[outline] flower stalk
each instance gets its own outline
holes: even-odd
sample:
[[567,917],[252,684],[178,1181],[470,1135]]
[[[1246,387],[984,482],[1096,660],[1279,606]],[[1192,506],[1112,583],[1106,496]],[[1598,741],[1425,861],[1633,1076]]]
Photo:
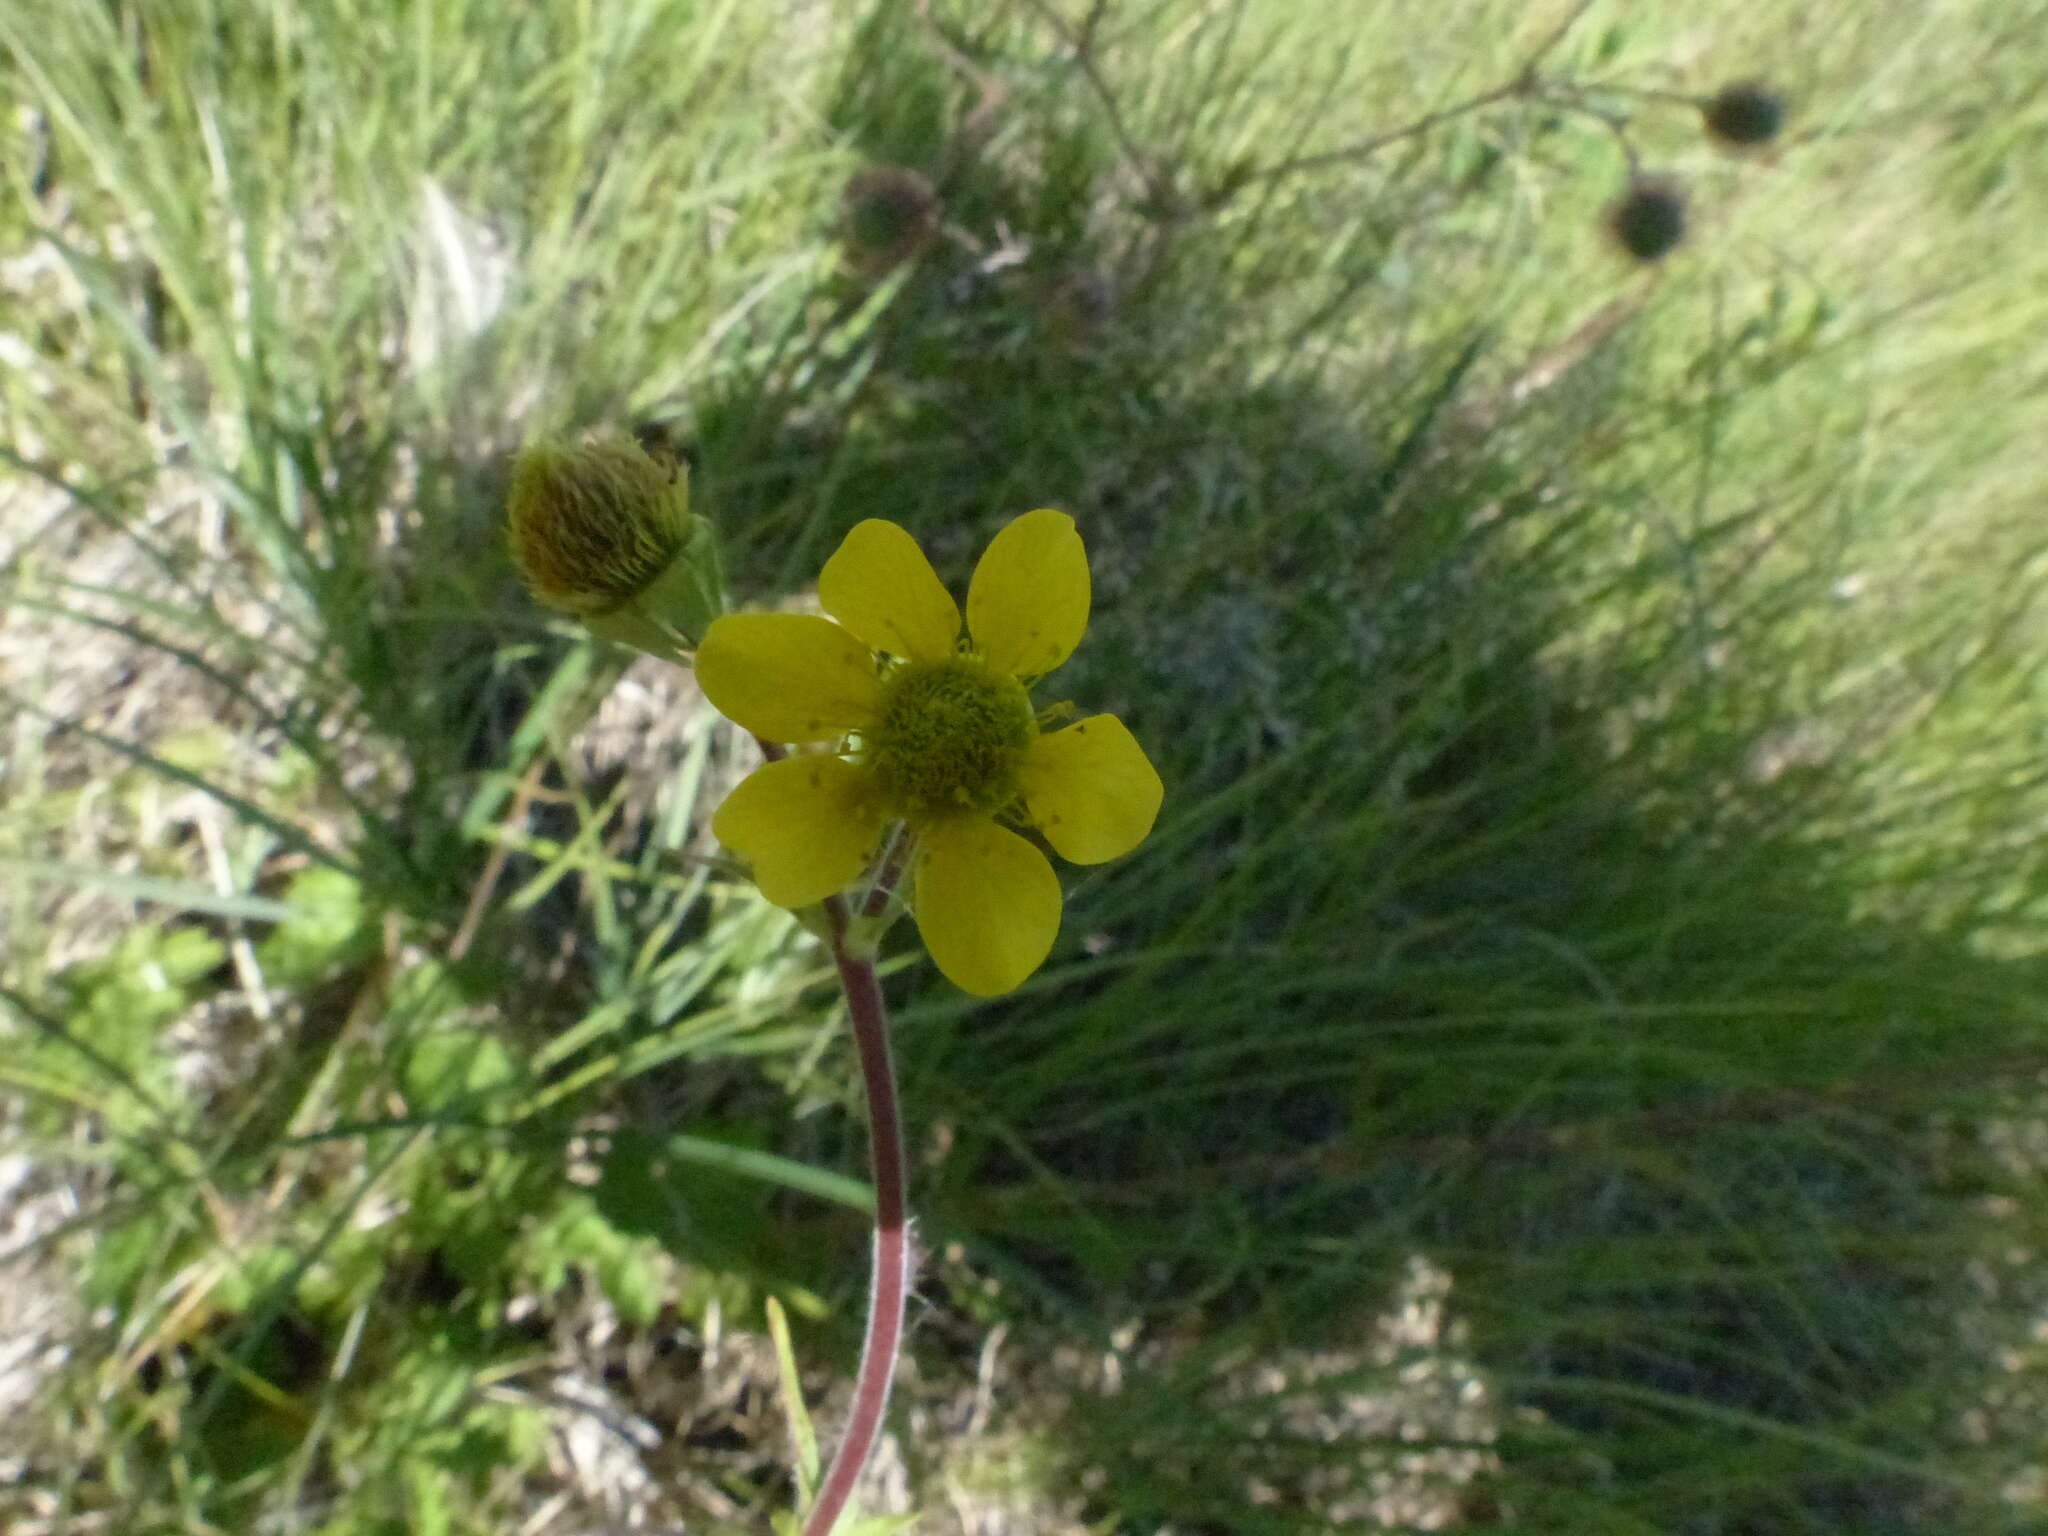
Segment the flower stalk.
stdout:
[[856,951],[849,942],[849,916],[844,899],[834,896],[825,903],[833,958],[846,999],[868,1108],[871,1175],[876,1204],[869,1308],[851,1407],[844,1431],[803,1528],[805,1536],[828,1536],[847,1504],[879,1438],[901,1346],[910,1275],[904,1139],[889,1037],[889,1017],[872,956]]
[[[888,905],[901,872],[903,837],[899,828],[871,888],[855,909],[839,894],[822,902],[829,945],[847,1007],[868,1110],[871,1182],[875,1203],[869,1306],[848,1420],[803,1528],[803,1536],[829,1536],[846,1507],[877,1444],[900,1355],[911,1270],[907,1210],[907,1161],[890,1038],[890,1021],[872,951],[857,935],[855,919],[877,920]],[[767,762],[787,757],[779,743],[755,737]]]

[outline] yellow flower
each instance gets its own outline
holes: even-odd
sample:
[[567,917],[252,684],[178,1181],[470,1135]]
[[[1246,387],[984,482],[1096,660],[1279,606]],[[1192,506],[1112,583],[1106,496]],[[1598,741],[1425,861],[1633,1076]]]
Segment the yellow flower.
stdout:
[[960,610],[909,533],[893,523],[872,518],[854,527],[820,574],[819,598],[830,618],[792,614],[737,614],[715,620],[697,652],[697,672],[706,697],[728,717],[765,740],[816,747],[762,766],[732,792],[713,819],[716,835],[750,862],[763,895],[782,907],[805,907],[844,889],[871,864],[887,828],[901,821],[911,839],[908,900],[935,963],[960,988],[983,996],[1008,992],[1044,962],[1059,929],[1062,893],[1050,864],[1035,844],[1003,823],[1035,828],[1057,853],[1078,864],[1102,863],[1132,850],[1150,831],[1164,792],[1156,772],[1122,721],[1106,713],[1044,731],[1062,707],[1035,713],[1026,687],[1067,660],[1085,632],[1091,597],[1086,553],[1071,517],[1040,509],[1013,520],[992,541],[971,578],[964,634]]

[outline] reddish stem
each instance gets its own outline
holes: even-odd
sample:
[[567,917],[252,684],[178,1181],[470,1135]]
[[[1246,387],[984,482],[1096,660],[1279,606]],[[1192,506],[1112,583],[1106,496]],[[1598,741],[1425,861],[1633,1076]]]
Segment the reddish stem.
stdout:
[[[868,1107],[871,1173],[876,1208],[869,1310],[851,1409],[843,1435],[803,1528],[803,1536],[829,1536],[848,1502],[879,1437],[900,1350],[909,1279],[906,1209],[906,1156],[890,1046],[888,1012],[872,958],[851,953],[846,945],[850,915],[845,898],[834,896],[823,903],[830,929],[832,954],[847,1001]],[[899,835],[866,905],[878,912],[887,899],[901,868]],[[781,745],[756,736],[765,758],[772,762],[787,755]]]
[[872,959],[850,953],[846,944],[848,916],[844,899],[834,897],[825,904],[832,931],[832,953],[846,997],[866,1095],[870,1128],[870,1158],[876,1210],[869,1312],[850,1413],[840,1442],[803,1528],[804,1536],[829,1536],[846,1505],[878,1439],[900,1350],[909,1278],[906,1214],[906,1158],[890,1047],[888,1011]]

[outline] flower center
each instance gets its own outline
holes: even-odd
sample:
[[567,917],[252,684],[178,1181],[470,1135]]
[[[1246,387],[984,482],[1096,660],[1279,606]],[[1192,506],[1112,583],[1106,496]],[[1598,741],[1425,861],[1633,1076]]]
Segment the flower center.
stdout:
[[876,782],[894,812],[909,819],[957,811],[992,814],[1018,798],[1018,767],[1037,728],[1024,687],[1014,678],[997,673],[973,656],[954,656],[943,661],[905,663],[883,681],[879,710],[865,735],[862,751]]

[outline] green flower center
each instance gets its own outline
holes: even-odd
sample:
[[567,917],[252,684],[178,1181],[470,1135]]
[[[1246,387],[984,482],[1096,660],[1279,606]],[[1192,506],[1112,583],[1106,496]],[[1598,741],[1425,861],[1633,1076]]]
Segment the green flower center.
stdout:
[[996,673],[977,658],[962,655],[939,662],[912,662],[899,667],[883,681],[880,708],[864,736],[863,755],[893,812],[909,819],[954,811],[991,814],[1012,803],[1019,795],[1018,770],[1037,727],[1025,689],[1015,678]]

